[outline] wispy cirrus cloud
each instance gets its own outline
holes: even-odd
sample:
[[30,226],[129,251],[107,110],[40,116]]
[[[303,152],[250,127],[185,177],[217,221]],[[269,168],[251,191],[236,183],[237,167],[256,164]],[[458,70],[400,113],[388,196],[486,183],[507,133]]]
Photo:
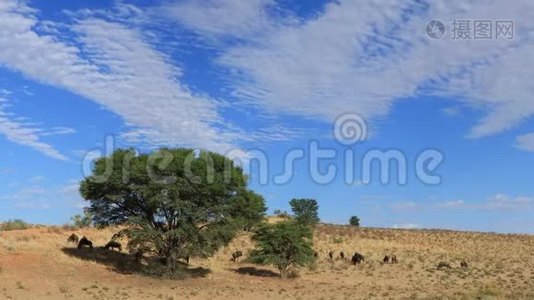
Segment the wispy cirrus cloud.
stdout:
[[[513,2],[464,0],[423,2],[414,0],[380,2],[380,8],[372,1],[343,1],[329,2],[304,18],[287,11],[278,2],[270,0],[237,1],[233,0],[211,0],[200,4],[194,1],[169,1],[160,6],[138,8],[134,5],[118,3],[113,9],[70,11],[64,24],[41,19],[37,12],[21,2],[5,0],[0,7],[0,63],[44,83],[66,89],[93,101],[122,117],[128,128],[123,136],[137,140],[147,140],[154,144],[180,145],[228,151],[256,134],[235,128],[224,115],[222,101],[198,92],[185,84],[184,75],[188,70],[162,49],[171,44],[174,52],[184,46],[172,39],[163,41],[151,28],[159,26],[176,36],[194,33],[200,38],[186,41],[188,49],[211,47],[215,54],[207,59],[220,70],[214,71],[214,79],[232,91],[232,101],[254,105],[261,114],[294,115],[330,122],[342,113],[355,111],[370,119],[386,115],[392,106],[403,99],[424,95],[447,97],[459,100],[486,113],[471,129],[467,136],[476,138],[498,133],[513,127],[534,114],[534,105],[529,97],[534,91],[528,79],[534,76],[534,42],[530,35],[534,28],[530,21],[534,16],[534,4],[525,1]],[[424,29],[428,20],[474,19],[482,16],[487,19],[514,19],[517,32],[513,40],[468,41],[432,40],[425,36]],[[281,137],[273,129],[269,135],[275,140]],[[169,21],[179,25],[173,33]]]
[[450,200],[452,201],[447,201],[443,203],[438,204],[439,207],[441,208],[452,209],[456,209],[463,208],[467,205],[466,204],[464,200]]
[[516,138],[516,147],[522,150],[530,152],[534,152],[534,133],[528,133],[530,134],[521,135]]
[[534,198],[526,196],[511,196],[503,193],[499,193],[489,197],[484,201],[474,201],[454,200],[443,202],[437,204],[436,208],[441,209],[468,210],[494,210],[499,211],[515,210],[526,209],[534,206]]
[[422,226],[418,224],[412,223],[402,223],[400,224],[394,224],[392,227],[396,229],[415,229],[422,228]]
[[0,135],[4,136],[9,140],[15,143],[33,148],[37,151],[42,153],[47,156],[56,159],[65,161],[69,159],[48,143],[42,141],[41,137],[48,135],[57,134],[57,130],[53,129],[50,131],[37,127],[33,124],[22,118],[12,113],[6,112],[9,105],[8,101],[0,95]]
[[390,208],[395,211],[403,212],[410,211],[417,211],[423,208],[423,206],[419,203],[418,203],[411,201],[407,201],[405,202],[397,202],[390,204]]
[[[68,27],[58,25],[50,21],[42,22],[32,9],[21,2],[9,0],[0,5],[0,25],[3,29],[0,33],[0,64],[22,73],[43,83],[66,89],[93,101],[121,116],[128,127],[135,129],[143,129],[147,139],[168,144],[206,148],[224,151],[234,148],[234,136],[225,129],[225,123],[219,114],[217,101],[204,95],[192,93],[180,80],[183,71],[170,61],[169,57],[152,46],[143,32],[133,24],[128,24],[96,18],[90,13],[72,20]],[[41,24],[49,29],[42,33],[36,30]],[[36,145],[44,149],[45,145]],[[63,41],[68,37],[69,41]]]
[[70,180],[61,185],[48,185],[44,183],[39,176],[31,179],[23,184],[21,184],[19,188],[9,193],[0,194],[0,199],[2,206],[19,209],[30,210],[45,210],[53,208],[55,209],[67,206],[78,208],[85,206],[79,192],[79,182],[76,180]]
[[496,194],[488,199],[485,205],[486,208],[496,210],[510,210],[525,209],[529,207],[534,207],[534,198],[525,196],[519,196],[515,197],[504,194]]
[[[310,17],[305,19],[273,13],[271,1],[252,1],[241,4],[237,1],[209,1],[217,4],[209,9],[190,1],[180,1],[168,6],[163,15],[208,38],[203,43],[209,43],[221,53],[216,60],[219,65],[230,70],[234,80],[229,83],[236,96],[275,113],[287,113],[330,121],[348,110],[355,111],[371,119],[388,113],[390,107],[397,101],[415,96],[428,95],[447,97],[459,100],[484,111],[486,115],[473,126],[467,136],[477,138],[505,131],[534,115],[534,105],[530,98],[534,91],[529,79],[534,76],[534,41],[531,37],[534,27],[531,21],[534,16],[534,4],[527,1],[512,2],[463,0],[426,2],[408,0],[404,1],[381,1],[379,5],[372,1],[338,1],[329,3]],[[514,21],[516,35],[513,40],[465,41],[453,41],[449,39],[433,40],[425,36],[424,30],[428,20],[437,19],[452,23],[455,19],[474,19],[479,18],[494,20],[510,19]],[[233,11],[240,11],[244,17],[221,24]]]

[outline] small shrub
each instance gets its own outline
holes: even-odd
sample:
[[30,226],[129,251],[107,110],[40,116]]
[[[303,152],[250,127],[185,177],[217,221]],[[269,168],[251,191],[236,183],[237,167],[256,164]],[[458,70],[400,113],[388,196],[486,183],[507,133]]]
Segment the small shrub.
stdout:
[[18,230],[22,230],[27,229],[31,227],[31,225],[20,219],[15,219],[13,220],[9,220],[5,222],[0,224],[0,231]]
[[74,227],[79,228],[83,228],[91,226],[91,225],[93,221],[93,217],[91,213],[86,209],[85,211],[84,209],[84,215],[82,216],[78,214],[72,217],[71,219],[73,223]]

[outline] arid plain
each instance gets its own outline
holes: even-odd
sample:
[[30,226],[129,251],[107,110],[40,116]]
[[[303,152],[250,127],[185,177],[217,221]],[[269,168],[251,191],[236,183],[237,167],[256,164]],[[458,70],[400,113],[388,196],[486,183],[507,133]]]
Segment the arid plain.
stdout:
[[[190,267],[197,276],[180,280],[158,280],[135,272],[133,257],[123,249],[122,253],[98,248],[105,244],[116,230],[112,228],[99,230],[93,228],[74,230],[57,227],[37,227],[24,230],[0,231],[0,298],[5,299],[207,299],[448,299],[534,299],[534,236],[427,230],[376,229],[322,224],[315,229],[314,247],[319,253],[317,263],[309,269],[299,269],[296,278],[284,281],[278,278],[276,268],[248,264],[243,260],[236,262],[230,261],[231,253],[237,250],[243,251],[244,259],[253,246],[247,233],[242,233],[210,259],[191,259]],[[93,239],[96,249],[76,249],[75,245],[67,243],[67,238],[72,232]],[[350,254],[357,251],[365,255],[365,263],[356,266],[350,265]],[[399,260],[399,264],[382,264],[382,257],[387,254],[396,254]],[[436,266],[441,261],[448,261],[453,269],[437,270]],[[459,268],[462,260],[469,262],[469,269]],[[344,260],[339,257],[340,250],[349,255]],[[334,260],[328,257],[329,251],[335,251]]]

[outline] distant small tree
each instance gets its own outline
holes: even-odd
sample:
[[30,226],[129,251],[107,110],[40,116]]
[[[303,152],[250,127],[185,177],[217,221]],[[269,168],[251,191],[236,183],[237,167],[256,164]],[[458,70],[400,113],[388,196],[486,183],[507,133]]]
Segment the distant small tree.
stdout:
[[360,226],[360,219],[356,216],[352,216],[349,220],[350,225],[358,227]]
[[319,207],[315,199],[291,199],[290,204],[291,208],[297,222],[304,225],[313,226],[319,223],[320,220],[318,216],[318,209]]
[[256,248],[251,253],[249,258],[251,262],[259,264],[268,264],[276,266],[280,272],[280,277],[285,280],[288,276],[288,272],[293,268],[300,266],[307,266],[313,263],[315,259],[312,247],[312,230],[307,226],[291,221],[285,221],[272,224],[263,224],[257,229],[252,238],[256,243]]
[[92,218],[92,214],[90,213],[88,209],[84,209],[84,213],[83,216],[79,214],[74,215],[76,216],[71,217],[71,221],[72,221],[74,226],[79,228],[90,227],[93,221]]

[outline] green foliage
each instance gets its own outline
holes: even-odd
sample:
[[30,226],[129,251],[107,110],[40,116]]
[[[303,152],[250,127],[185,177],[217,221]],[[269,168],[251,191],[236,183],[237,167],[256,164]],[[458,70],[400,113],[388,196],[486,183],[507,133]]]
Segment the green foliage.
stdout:
[[252,238],[256,243],[256,248],[250,254],[249,259],[251,262],[259,264],[268,264],[276,266],[280,272],[280,276],[284,279],[288,277],[288,272],[292,269],[299,266],[309,266],[315,261],[314,254],[312,247],[312,231],[310,227],[291,221],[286,221],[273,224],[263,224],[257,229]]
[[265,216],[267,209],[264,198],[260,195],[252,191],[244,190],[240,194],[233,198],[231,203],[232,207],[232,215],[240,224],[245,231],[251,231],[254,226],[262,222]]
[[93,215],[94,225],[101,226],[116,224],[126,224],[127,228],[117,234],[129,237],[129,249],[152,253],[161,257],[167,269],[173,272],[179,269],[178,259],[187,256],[208,257],[232,239],[239,228],[245,226],[251,227],[263,210],[260,196],[249,191],[246,186],[246,179],[241,168],[234,165],[233,161],[221,155],[205,151],[196,152],[192,149],[161,149],[149,154],[138,154],[133,150],[117,150],[111,156],[98,159],[95,163],[92,176],[86,178],[80,185],[81,196],[90,202],[89,212]]
[[319,223],[320,220],[318,216],[318,205],[316,199],[293,199],[289,202],[291,207],[291,208],[297,222],[304,225],[313,226]]
[[20,219],[16,219],[12,220],[9,220],[0,224],[0,231],[18,230],[22,230],[27,229],[31,227],[31,225]]
[[72,224],[73,222],[74,227],[79,228],[83,228],[91,226],[92,222],[92,216],[91,212],[86,209],[84,211],[84,215],[82,216],[78,214],[72,217],[71,218]]
[[356,216],[352,216],[349,220],[349,224],[352,226],[354,226],[359,227],[360,225],[360,219]]

